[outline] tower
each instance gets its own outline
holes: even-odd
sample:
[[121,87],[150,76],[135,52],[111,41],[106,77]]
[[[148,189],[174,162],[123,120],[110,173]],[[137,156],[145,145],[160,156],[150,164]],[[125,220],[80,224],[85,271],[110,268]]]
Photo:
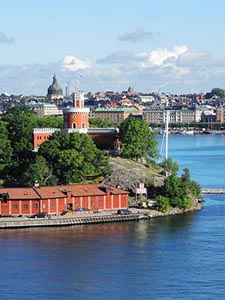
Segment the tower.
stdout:
[[73,107],[69,108],[65,108],[63,111],[64,121],[64,130],[67,132],[74,132],[79,131],[77,132],[87,133],[89,126],[89,108],[85,108],[84,105],[84,92],[81,91],[77,89],[73,96]]

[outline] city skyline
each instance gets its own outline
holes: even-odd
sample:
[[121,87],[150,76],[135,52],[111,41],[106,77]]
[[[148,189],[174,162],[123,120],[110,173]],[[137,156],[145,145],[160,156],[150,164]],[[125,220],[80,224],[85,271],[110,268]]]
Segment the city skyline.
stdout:
[[94,92],[110,90],[121,91],[131,86],[137,91],[144,92],[156,92],[161,89],[166,92],[177,93],[183,93],[206,92],[215,87],[225,88],[225,60],[223,36],[225,3],[221,0],[216,0],[212,2],[196,1],[181,2],[177,0],[163,1],[140,0],[131,3],[127,0],[121,1],[85,0],[80,2],[75,0],[67,0],[58,3],[52,0],[33,2],[26,0],[16,1],[10,0],[1,4],[0,35],[0,93],[45,95],[55,73],[59,82],[65,94],[65,87],[69,84],[71,93],[76,87],[78,74],[82,74],[80,86],[86,92],[90,91]]

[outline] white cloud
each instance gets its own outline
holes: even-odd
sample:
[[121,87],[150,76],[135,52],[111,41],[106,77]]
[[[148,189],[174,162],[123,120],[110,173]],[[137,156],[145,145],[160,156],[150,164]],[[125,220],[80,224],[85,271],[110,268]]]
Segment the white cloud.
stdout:
[[78,58],[73,55],[68,55],[64,57],[63,66],[64,69],[69,71],[76,72],[78,70],[82,70],[87,69],[91,67],[91,64],[89,60],[87,59],[83,60]]
[[188,51],[188,50],[187,46],[181,45],[177,45],[179,46],[175,46],[172,50],[164,49],[157,49],[152,51],[148,54],[144,54],[146,55],[144,56],[143,52],[141,55],[143,56],[141,57],[148,57],[148,60],[145,62],[143,62],[139,65],[144,68],[151,66],[160,66],[164,64],[165,64],[166,61],[168,61],[172,59],[176,59],[182,54],[183,54]]
[[158,49],[148,52],[135,53],[131,51],[117,51],[100,58],[94,63],[87,59],[82,59],[78,58],[74,55],[66,55],[61,61],[45,64],[30,64],[13,66],[11,65],[0,65],[0,93],[4,91],[14,94],[18,94],[23,93],[27,94],[46,95],[47,89],[51,83],[53,74],[56,73],[57,79],[63,90],[69,81],[70,83],[70,92],[74,91],[76,87],[76,81],[74,73],[82,73],[81,87],[86,92],[90,91],[107,90],[121,91],[126,89],[130,85],[138,91],[157,91],[162,84],[166,82],[167,84],[163,91],[178,93],[190,92],[190,90],[199,91],[210,91],[214,86],[218,87],[225,88],[225,59],[217,60],[212,57],[209,53],[201,51],[191,51],[187,46],[178,45],[171,49]]

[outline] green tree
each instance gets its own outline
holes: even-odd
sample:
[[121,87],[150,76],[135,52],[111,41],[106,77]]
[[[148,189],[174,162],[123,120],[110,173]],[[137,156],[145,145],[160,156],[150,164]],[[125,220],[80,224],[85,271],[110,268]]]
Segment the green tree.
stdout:
[[115,123],[114,125],[112,122],[105,120],[104,120],[100,118],[90,118],[89,120],[89,124],[91,128],[96,128],[94,127],[101,128],[106,128],[115,127]]
[[20,160],[30,158],[31,152],[33,148],[33,129],[37,124],[37,120],[34,112],[26,107],[14,107],[9,109],[6,115],[2,118],[6,123],[6,127],[9,134],[9,137],[13,151],[13,160]]
[[68,184],[78,182],[83,182],[90,179],[97,179],[107,174],[110,170],[107,157],[104,152],[98,149],[91,138],[87,134],[74,133],[68,134],[61,132],[56,132],[50,139],[46,141],[40,146],[39,150],[39,154],[43,156],[47,160],[50,165],[54,175],[57,177],[59,184]]
[[213,88],[211,91],[211,93],[217,96],[222,98],[225,97],[225,90],[220,88]]
[[183,189],[182,182],[180,178],[175,175],[177,174],[172,174],[165,179],[165,194],[170,200],[170,205],[173,207],[177,207],[175,206],[182,207],[183,205],[183,200],[187,195],[185,189]]
[[61,117],[49,116],[45,116],[41,118],[37,118],[37,127],[42,128],[48,127],[51,128],[62,128],[63,126],[63,118]]
[[170,208],[170,199],[167,197],[160,195],[156,197],[157,205],[158,203],[159,211],[166,213],[164,212],[167,212]]
[[186,191],[187,193],[192,195],[196,198],[200,198],[201,196],[201,191],[200,186],[196,181],[192,181],[191,178],[190,172],[188,168],[186,168],[183,170],[184,172],[181,177],[183,187]]
[[6,124],[2,121],[0,121],[0,175],[1,179],[3,176],[3,172],[6,167],[9,167],[10,163],[11,165],[12,149],[9,138],[8,137],[8,133],[6,128]]
[[170,158],[167,159],[163,161],[165,162],[161,162],[163,163],[161,164],[166,174],[177,174],[177,173],[179,170],[179,165]]
[[40,155],[36,155],[34,159],[30,161],[26,169],[22,175],[22,185],[31,186],[33,186],[35,182],[38,182],[40,186],[53,185],[57,184],[57,180],[55,176],[53,175],[52,171],[44,157]]
[[158,155],[157,146],[156,134],[150,131],[148,123],[137,118],[129,117],[122,122],[120,126],[120,137],[122,148],[121,156],[132,159],[137,160],[141,158],[146,158],[144,159],[150,160],[154,158]]

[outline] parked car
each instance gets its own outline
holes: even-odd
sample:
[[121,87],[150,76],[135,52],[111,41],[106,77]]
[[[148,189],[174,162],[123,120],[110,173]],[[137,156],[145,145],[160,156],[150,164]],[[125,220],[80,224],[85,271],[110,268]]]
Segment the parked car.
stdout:
[[118,211],[117,209],[117,214],[120,215],[132,214],[132,211],[131,211],[127,209],[119,209]]
[[86,211],[86,209],[82,207],[80,207],[75,210],[81,212],[82,211]]
[[44,212],[40,212],[40,213],[35,214],[29,217],[32,218],[47,218],[48,217],[48,213]]

